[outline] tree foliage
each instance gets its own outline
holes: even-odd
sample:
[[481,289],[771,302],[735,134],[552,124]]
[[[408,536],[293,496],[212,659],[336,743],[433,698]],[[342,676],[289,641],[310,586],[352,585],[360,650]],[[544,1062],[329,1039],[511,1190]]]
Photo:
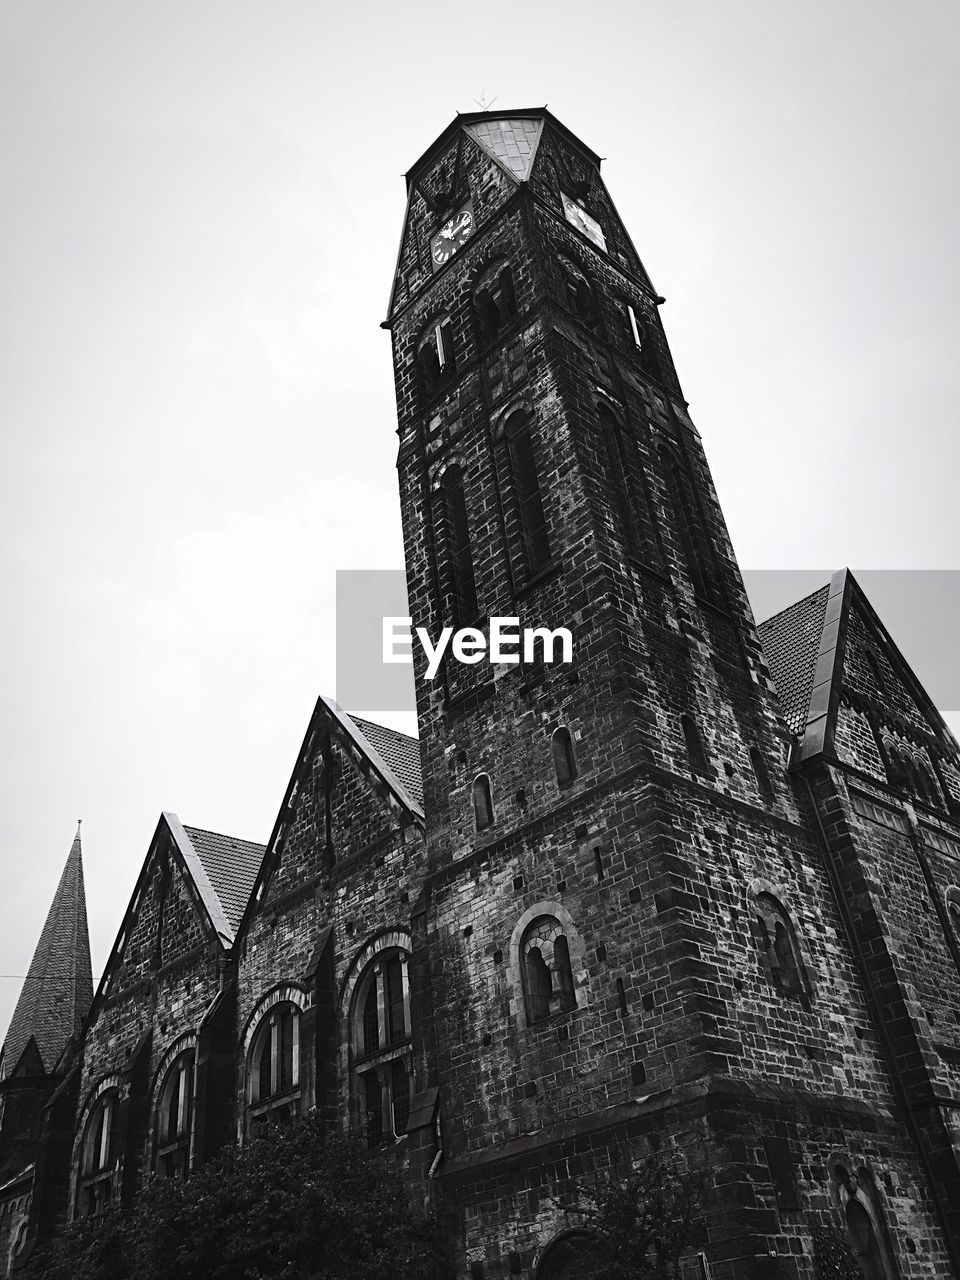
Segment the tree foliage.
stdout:
[[690,1242],[693,1218],[699,1200],[702,1182],[700,1176],[685,1169],[677,1155],[655,1151],[643,1161],[610,1173],[581,1191],[582,1206],[580,1210],[585,1226],[598,1237],[596,1280],[672,1280],[680,1275],[680,1258]]
[[78,1223],[30,1260],[24,1280],[418,1280],[431,1274],[439,1239],[432,1221],[412,1211],[400,1171],[389,1157],[368,1155],[352,1136],[324,1134],[315,1118],[307,1117],[288,1130],[273,1130],[204,1164],[186,1180],[151,1179],[132,1209],[123,1215],[116,1210],[96,1220]]
[[816,1269],[818,1280],[862,1280],[863,1272],[844,1236],[834,1228],[814,1231],[814,1246]]

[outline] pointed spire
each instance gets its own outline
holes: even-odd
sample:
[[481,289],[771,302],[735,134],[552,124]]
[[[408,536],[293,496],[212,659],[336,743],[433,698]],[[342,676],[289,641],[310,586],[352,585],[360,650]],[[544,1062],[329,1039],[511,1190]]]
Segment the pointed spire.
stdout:
[[79,1029],[93,999],[92,973],[82,860],[80,822],[0,1053],[0,1079],[13,1072],[30,1041],[34,1041],[46,1073],[52,1070],[68,1039]]

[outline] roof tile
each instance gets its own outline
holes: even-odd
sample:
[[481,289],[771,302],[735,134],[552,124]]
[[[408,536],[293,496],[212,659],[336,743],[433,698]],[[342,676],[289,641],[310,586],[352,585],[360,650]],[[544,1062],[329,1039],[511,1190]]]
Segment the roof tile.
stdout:
[[423,800],[423,788],[419,739],[355,716],[350,717],[413,798],[422,808]]
[[213,887],[232,929],[236,931],[246,906],[266,850],[265,845],[185,825],[183,829],[188,836]]
[[806,725],[809,701],[830,588],[826,585],[758,625],[758,630],[765,655],[775,682],[783,715],[792,732],[800,736]]

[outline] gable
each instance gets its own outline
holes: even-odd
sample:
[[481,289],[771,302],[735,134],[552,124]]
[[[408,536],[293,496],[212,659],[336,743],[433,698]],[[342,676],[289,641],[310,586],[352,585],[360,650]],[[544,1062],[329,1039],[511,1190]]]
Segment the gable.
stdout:
[[389,728],[348,715],[331,699],[320,697],[316,705],[239,932],[258,911],[289,896],[308,892],[331,864],[369,848],[410,825],[423,826],[422,783],[418,741]]
[[168,833],[164,831],[162,837],[153,842],[105,972],[101,992],[115,997],[151,978],[155,972],[192,950],[199,941],[207,941],[216,936],[195,889],[179,860],[175,857]]
[[21,1078],[41,1076],[46,1074],[41,1055],[35,1037],[31,1035],[12,1070],[8,1074],[13,1077]]
[[264,846],[196,828],[184,827],[175,813],[165,812],[160,818],[119,933],[105,969],[96,1000],[120,994],[212,941],[224,949],[232,945],[236,930],[265,851]]
[[958,746],[941,716],[848,569],[834,574],[829,584],[759,625],[758,630],[788,725],[799,740],[799,759],[804,760],[839,747],[845,760],[885,779],[884,752],[888,744],[898,751],[901,745],[916,753],[917,765],[924,770],[933,769],[933,755],[952,777],[957,767]]
[[865,699],[876,706],[891,723],[899,723],[903,728],[938,736],[943,722],[916,677],[857,588],[853,595],[847,617],[847,630],[841,675],[843,690],[854,697]]

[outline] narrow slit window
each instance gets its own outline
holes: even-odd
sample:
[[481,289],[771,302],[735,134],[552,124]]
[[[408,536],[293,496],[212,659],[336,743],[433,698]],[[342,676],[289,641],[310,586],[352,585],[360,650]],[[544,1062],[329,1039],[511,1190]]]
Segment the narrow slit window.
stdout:
[[474,302],[480,347],[492,347],[497,341],[503,328],[516,317],[517,310],[512,271],[509,266],[504,266],[498,270],[494,269],[485,276],[474,297]]
[[426,396],[431,398],[436,395],[451,382],[456,373],[452,327],[448,318],[434,323],[420,343],[417,353],[417,357],[423,390]]
[[693,718],[687,714],[680,718],[689,762],[691,768],[694,772],[704,774],[709,771],[708,761],[700,732]]
[[462,472],[460,466],[453,464],[444,471],[441,481],[441,489],[444,511],[444,534],[447,547],[446,565],[449,581],[447,585],[456,622],[461,625],[476,618],[478,607],[474,568]]
[[534,573],[549,560],[550,550],[538,476],[536,458],[528,425],[516,415],[507,426],[507,444],[516,497],[524,558],[528,572]]
[[701,535],[687,476],[678,465],[674,464],[668,468],[668,485],[677,523],[677,529],[683,554],[696,594],[702,597],[712,599],[715,593],[710,589],[708,580],[711,567],[711,558],[705,540]]
[[619,1010],[621,1016],[626,1016],[628,1009],[625,987],[623,979],[618,977],[616,980],[616,987]]
[[629,328],[633,341],[638,350],[642,349],[642,344],[641,334],[635,309],[629,302],[625,307],[628,320]]
[[772,783],[765,761],[758,748],[754,747],[750,749],[751,761],[761,795],[766,799],[771,799],[774,794]]
[[621,425],[610,411],[604,406],[600,406],[598,413],[602,436],[602,460],[606,493],[612,501],[614,516],[620,535],[631,550],[636,549],[637,537],[633,500],[634,479],[631,464],[631,451],[632,443],[626,436]]
[[482,773],[473,781],[472,794],[474,813],[477,830],[483,830],[491,826],[494,820],[490,781],[488,775]]
[[561,726],[553,733],[551,745],[553,760],[557,781],[560,786],[568,785],[577,777],[577,768],[571,733],[566,726]]

